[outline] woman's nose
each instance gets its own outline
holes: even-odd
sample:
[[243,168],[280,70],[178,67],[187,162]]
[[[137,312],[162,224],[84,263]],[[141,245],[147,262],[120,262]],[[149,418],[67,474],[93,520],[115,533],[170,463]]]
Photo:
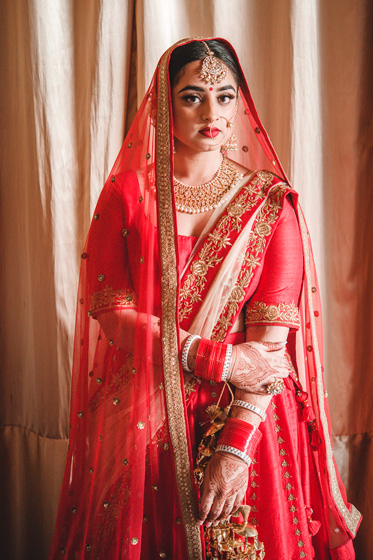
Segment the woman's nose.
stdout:
[[207,100],[206,100],[203,107],[202,115],[202,119],[205,121],[209,122],[213,122],[219,118],[217,114],[217,108],[214,103],[213,101]]

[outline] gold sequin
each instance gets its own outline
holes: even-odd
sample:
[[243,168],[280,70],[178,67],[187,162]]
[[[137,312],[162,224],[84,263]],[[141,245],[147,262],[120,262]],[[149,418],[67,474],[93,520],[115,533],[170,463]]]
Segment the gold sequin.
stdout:
[[138,372],[137,371],[136,367],[133,367],[132,370],[131,369],[133,375],[134,375]]
[[148,522],[148,516],[147,515],[143,515],[143,521],[144,523]]
[[128,145],[128,149],[130,149],[132,147],[132,143],[131,141]]
[[96,213],[94,216],[94,220],[97,221],[99,218],[99,214]]
[[127,237],[129,233],[129,230],[125,228],[124,228],[121,233],[122,233],[123,238],[124,237]]
[[99,282],[103,282],[105,279],[105,275],[103,274],[99,274],[98,277],[97,276]]
[[307,347],[307,351],[310,352],[314,351],[313,350],[313,349],[312,345],[308,345]]
[[260,134],[261,131],[259,127],[256,127],[254,130],[256,134]]
[[145,425],[146,424],[142,421],[139,421],[137,424],[138,429],[144,429]]
[[113,176],[112,175],[111,182],[115,182],[116,178],[117,177]]
[[104,501],[103,506],[105,509],[109,509],[110,505],[109,502],[105,502]]
[[84,416],[84,412],[83,411],[79,411],[78,413],[78,417],[81,418]]
[[162,447],[163,447],[164,450],[169,450],[169,444],[168,443],[164,443]]
[[87,551],[91,551],[91,547],[92,548],[90,544],[86,544],[85,546],[85,550]]
[[166,558],[166,553],[163,551],[162,550],[159,554],[159,557],[162,558]]
[[120,400],[119,398],[118,398],[114,398],[113,401],[113,405],[117,406],[118,404],[119,406]]
[[130,541],[132,545],[137,545],[138,543],[138,539],[135,537],[131,538],[131,541]]
[[176,523],[180,525],[181,523],[181,519],[180,518],[176,518]]
[[63,548],[61,548],[60,551],[61,555],[64,555],[66,552],[67,551]]
[[144,263],[144,259],[145,260],[143,256],[140,258],[140,262],[141,264]]
[[152,487],[154,491],[158,491],[158,489],[159,489],[157,485],[152,485]]
[[92,466],[89,470],[89,473],[92,474],[94,473],[94,470]]
[[123,459],[123,463],[126,467],[129,463],[128,459],[124,458],[126,459]]
[[149,153],[146,154],[146,159],[150,159],[151,158],[151,154]]
[[140,195],[139,202],[140,203],[143,201],[143,197],[141,196]]
[[312,293],[316,293],[317,292],[317,288],[316,287],[312,287]]
[[76,514],[78,510],[77,511],[77,507],[73,507],[72,509],[72,513],[75,515]]
[[215,398],[217,395],[217,394],[214,390],[211,394],[211,397]]
[[96,383],[100,385],[101,383],[102,385],[102,378],[99,377],[96,379]]

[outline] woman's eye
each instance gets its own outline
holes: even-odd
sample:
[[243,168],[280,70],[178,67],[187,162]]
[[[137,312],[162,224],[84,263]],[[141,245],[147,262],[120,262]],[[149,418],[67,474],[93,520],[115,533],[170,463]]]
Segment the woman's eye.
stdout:
[[199,102],[200,100],[199,96],[195,95],[188,95],[183,98],[187,103],[194,104]]
[[235,98],[233,95],[229,94],[224,94],[220,96],[219,97],[219,101],[224,104],[226,104],[230,102],[231,100]]

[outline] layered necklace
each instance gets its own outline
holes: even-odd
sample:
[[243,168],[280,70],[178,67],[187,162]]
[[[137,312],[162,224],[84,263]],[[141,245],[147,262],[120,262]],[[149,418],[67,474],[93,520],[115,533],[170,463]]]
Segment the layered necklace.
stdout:
[[174,187],[176,207],[177,211],[190,214],[207,212],[221,205],[229,196],[231,189],[242,179],[243,174],[238,171],[231,161],[230,162],[224,155],[222,161],[214,176],[209,182],[199,185],[187,185],[178,180],[174,176]]

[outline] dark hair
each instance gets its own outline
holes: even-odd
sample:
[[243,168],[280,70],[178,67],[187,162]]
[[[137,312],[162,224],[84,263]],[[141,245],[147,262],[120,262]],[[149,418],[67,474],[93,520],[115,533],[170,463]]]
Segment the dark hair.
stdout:
[[[189,63],[198,60],[203,60],[206,56],[206,48],[203,42],[199,41],[194,41],[177,47],[171,54],[169,65],[169,72],[171,87],[173,87],[177,82],[183,67]],[[237,85],[240,85],[240,72],[236,62],[228,48],[222,43],[216,40],[206,40],[205,42],[213,53],[226,64],[231,71],[235,79]]]

